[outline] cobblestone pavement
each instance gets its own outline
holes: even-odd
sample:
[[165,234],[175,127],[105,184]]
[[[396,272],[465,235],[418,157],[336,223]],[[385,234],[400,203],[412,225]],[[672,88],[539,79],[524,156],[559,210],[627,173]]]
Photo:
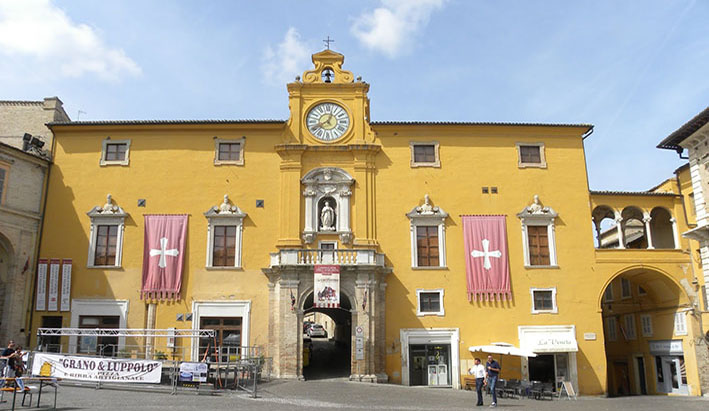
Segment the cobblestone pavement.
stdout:
[[[305,381],[275,381],[261,385],[258,399],[253,399],[244,393],[237,391],[222,392],[217,395],[197,395],[193,393],[183,393],[176,395],[157,393],[61,386],[57,404],[59,410],[198,410],[291,410],[298,409],[321,410],[455,410],[490,409],[486,407],[474,407],[474,392],[468,391],[419,387],[404,387],[399,385],[354,383],[342,380]],[[663,410],[673,409],[691,411],[709,409],[709,398],[684,397],[645,396],[623,398],[581,397],[578,401],[568,400],[541,401],[522,399],[500,399],[498,408],[513,410]],[[46,409],[51,404],[52,394],[43,394],[42,407]],[[9,409],[9,402],[0,403],[0,409]],[[486,396],[485,401],[489,405],[490,398]],[[34,406],[37,400],[35,395]]]

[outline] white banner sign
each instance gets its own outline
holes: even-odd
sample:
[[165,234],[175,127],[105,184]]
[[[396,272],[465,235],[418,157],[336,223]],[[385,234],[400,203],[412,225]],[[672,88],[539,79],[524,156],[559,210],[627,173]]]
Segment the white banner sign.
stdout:
[[185,382],[206,382],[207,380],[208,367],[206,363],[184,362],[180,364],[180,373],[179,380]]
[[162,362],[130,359],[121,359],[75,356],[69,356],[36,352],[33,362],[32,374],[36,376],[60,378],[71,380],[140,383],[159,383],[161,379]]
[[550,326],[518,326],[520,343],[520,348],[537,353],[556,352],[578,352],[578,346],[575,335],[575,326],[571,325],[565,326],[554,325]]
[[49,281],[48,300],[47,311],[57,311],[58,309],[59,268],[60,264],[60,259],[50,259],[49,276]]
[[39,259],[38,262],[37,277],[36,311],[42,311],[46,310],[47,287],[47,275],[48,259]]
[[63,259],[62,262],[61,292],[60,307],[60,311],[70,311],[70,299],[71,283],[72,259]]
[[339,265],[314,265],[314,306],[324,308],[336,308],[340,306],[340,269]]

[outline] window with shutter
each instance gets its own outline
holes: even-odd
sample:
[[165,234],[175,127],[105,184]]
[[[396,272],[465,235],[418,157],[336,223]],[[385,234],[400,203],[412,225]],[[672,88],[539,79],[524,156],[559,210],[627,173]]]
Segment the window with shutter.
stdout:
[[416,226],[417,238],[417,248],[418,266],[422,267],[439,266],[439,254],[438,231],[438,226]]
[[547,226],[527,226],[530,265],[535,266],[543,265],[542,266],[550,265],[550,258]]

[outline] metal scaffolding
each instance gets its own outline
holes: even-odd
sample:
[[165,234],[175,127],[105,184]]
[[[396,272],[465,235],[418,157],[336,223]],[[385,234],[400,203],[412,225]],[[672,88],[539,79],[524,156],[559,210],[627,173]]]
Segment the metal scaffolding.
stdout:
[[183,337],[214,338],[215,334],[215,330],[205,329],[139,329],[131,328],[127,329],[71,328],[37,328],[37,336],[94,336],[98,337],[102,336],[119,337],[164,337],[168,338],[177,337]]

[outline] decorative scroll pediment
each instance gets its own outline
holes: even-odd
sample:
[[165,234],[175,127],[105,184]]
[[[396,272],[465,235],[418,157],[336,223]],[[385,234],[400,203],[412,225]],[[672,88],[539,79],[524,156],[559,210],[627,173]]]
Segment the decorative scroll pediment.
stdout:
[[102,206],[96,206],[89,211],[87,215],[93,219],[94,218],[109,217],[124,218],[128,215],[122,208],[114,204],[112,198],[111,193],[107,195],[106,203]]
[[532,203],[528,206],[523,209],[517,216],[522,219],[541,219],[552,220],[558,216],[558,215],[552,208],[544,206],[540,201],[538,195],[534,195]]
[[422,205],[414,207],[410,212],[405,215],[411,219],[424,218],[445,220],[448,215],[444,210],[439,207],[431,205],[429,194],[424,195],[424,202]]
[[342,65],[344,61],[344,55],[340,54],[328,49],[312,55],[312,60],[315,66],[313,70],[305,71],[302,77],[302,83],[327,83],[323,79],[323,71],[330,69],[332,74],[331,83],[352,83],[354,79],[353,73],[342,69]]
[[219,217],[227,217],[243,219],[246,215],[246,213],[242,212],[237,205],[232,205],[229,201],[228,195],[226,193],[223,198],[223,201],[220,205],[212,207],[203,214],[208,218]]

